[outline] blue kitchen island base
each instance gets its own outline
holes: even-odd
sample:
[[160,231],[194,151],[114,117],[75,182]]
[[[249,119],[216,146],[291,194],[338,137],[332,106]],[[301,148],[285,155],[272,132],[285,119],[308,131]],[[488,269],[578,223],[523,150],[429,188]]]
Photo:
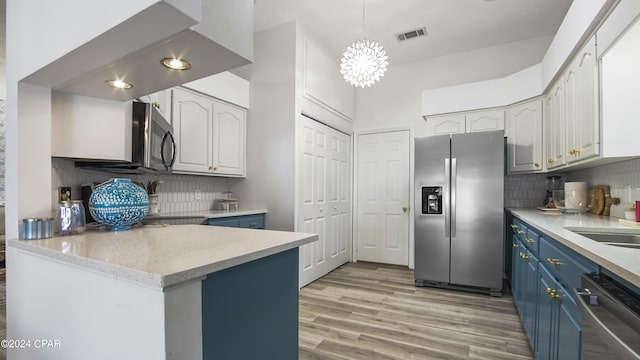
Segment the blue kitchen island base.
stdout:
[[202,331],[203,359],[232,359],[236,360],[273,359],[285,360],[298,358],[298,247],[283,252],[210,274],[202,282]]

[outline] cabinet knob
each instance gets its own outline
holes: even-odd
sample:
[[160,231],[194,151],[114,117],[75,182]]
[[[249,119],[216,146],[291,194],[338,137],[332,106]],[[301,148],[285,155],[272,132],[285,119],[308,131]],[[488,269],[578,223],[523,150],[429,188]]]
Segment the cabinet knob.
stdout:
[[535,164],[534,162],[534,167],[538,168],[539,166],[540,168],[540,164],[536,162]]
[[406,213],[408,211],[408,207],[406,206],[402,206],[403,213],[404,211]]
[[520,257],[523,259],[529,259],[530,257],[530,256],[523,253],[520,253]]
[[219,168],[217,166],[213,166],[213,171],[215,171]]
[[212,171],[213,170],[213,166],[209,166],[208,169],[208,170]]
[[548,164],[552,164],[556,161],[553,159],[548,159],[547,162]]
[[573,149],[569,151],[569,155],[573,155],[576,156],[580,154],[580,150],[578,149]]
[[557,294],[556,291],[550,288],[547,288],[547,292],[549,296],[552,300],[560,297],[561,296]]
[[534,239],[529,238],[525,238],[526,242],[529,243],[536,243],[536,240]]
[[152,105],[154,108],[158,108],[158,109],[160,108],[160,104],[157,102],[153,102]]
[[515,248],[519,247],[517,246],[519,245],[514,243],[513,246]]

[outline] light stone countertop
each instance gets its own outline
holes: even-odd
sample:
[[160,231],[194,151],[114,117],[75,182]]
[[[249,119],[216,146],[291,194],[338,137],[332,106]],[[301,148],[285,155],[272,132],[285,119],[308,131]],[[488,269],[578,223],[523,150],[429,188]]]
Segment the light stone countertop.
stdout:
[[125,231],[87,231],[83,234],[71,236],[61,236],[39,240],[23,240],[13,239],[8,241],[8,246],[49,258],[60,262],[67,263],[118,278],[143,284],[148,286],[162,288],[201,277],[208,274],[294,248],[317,240],[319,236],[315,234],[196,225],[177,225],[171,226],[148,225]]
[[252,210],[242,210],[234,211],[214,210],[198,211],[186,212],[179,212],[151,214],[146,216],[142,221],[149,220],[179,219],[187,219],[200,218],[204,219],[211,218],[218,218],[249,215],[266,214],[268,210],[262,209],[254,209]]
[[640,249],[618,247],[602,244],[565,228],[571,228],[575,230],[591,230],[604,229],[640,234],[640,228],[633,228],[619,224],[618,218],[588,214],[564,214],[557,212],[542,211],[537,209],[511,208],[506,210],[520,219],[575,251],[633,284],[640,287]]

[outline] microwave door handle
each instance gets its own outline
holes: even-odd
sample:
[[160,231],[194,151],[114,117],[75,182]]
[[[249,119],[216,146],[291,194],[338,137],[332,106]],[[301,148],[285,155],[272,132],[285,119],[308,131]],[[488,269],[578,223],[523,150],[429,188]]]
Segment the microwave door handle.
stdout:
[[175,162],[176,158],[177,147],[176,146],[175,139],[172,133],[170,132],[171,131],[167,132],[170,138],[172,146],[172,155],[171,160],[169,165],[169,169],[171,169],[173,166]]
[[[175,142],[173,138],[173,137],[169,131],[168,131],[164,134],[160,147],[160,153],[162,162],[165,167],[166,170],[169,170],[175,160]],[[164,152],[165,144],[167,140],[169,137],[172,143],[172,157],[171,162],[167,165],[167,160],[164,156]]]

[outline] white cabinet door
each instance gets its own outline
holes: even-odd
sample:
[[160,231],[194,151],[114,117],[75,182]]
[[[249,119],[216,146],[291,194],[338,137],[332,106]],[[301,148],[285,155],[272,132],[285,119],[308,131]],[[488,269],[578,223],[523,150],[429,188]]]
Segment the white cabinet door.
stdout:
[[466,132],[474,132],[498,130],[504,129],[505,116],[503,108],[498,110],[490,110],[473,112],[465,114]]
[[185,173],[222,176],[245,176],[246,122],[246,110],[188,90],[179,88],[173,90],[173,115],[177,152],[173,170],[178,173]]
[[550,94],[546,97],[545,106],[545,116],[544,120],[546,165],[548,169],[552,169],[561,166],[565,164],[565,127],[564,123],[565,119],[565,112],[564,105],[565,101],[564,84],[564,78],[561,78],[551,89]]
[[534,172],[542,170],[542,122],[543,118],[542,113],[542,100],[534,100],[513,106],[507,110],[507,127],[509,172],[515,173],[520,172]]
[[212,142],[213,152],[212,156],[213,160],[213,173],[224,175],[232,175],[243,176],[245,173],[245,142],[246,112],[244,109],[218,101],[214,101],[213,110],[213,137]]
[[299,283],[301,287],[317,279],[341,265],[349,261],[351,242],[351,198],[350,194],[351,172],[350,137],[305,116],[301,116],[299,124],[298,150],[298,187],[297,224],[296,231],[313,233],[317,233],[319,237],[318,241],[300,247],[299,274]]
[[466,133],[466,120],[464,114],[456,114],[454,115],[447,115],[434,117],[430,117],[426,119],[427,129],[427,136],[444,135],[449,134],[462,133]]
[[213,107],[213,101],[206,97],[179,89],[173,90],[173,112],[174,128],[176,144],[176,160],[173,167],[174,171],[179,172],[204,173],[210,173],[213,161],[211,144],[210,140],[212,132],[214,108]]
[[151,103],[168,122],[172,124],[172,117],[171,106],[172,102],[171,95],[171,88],[166,90],[158,91],[158,92],[146,95],[140,97],[140,100],[144,102]]
[[568,163],[596,156],[600,153],[600,135],[599,122],[597,61],[595,37],[592,37],[573,61],[565,74],[566,108],[566,117],[565,121],[566,131],[566,157]]

